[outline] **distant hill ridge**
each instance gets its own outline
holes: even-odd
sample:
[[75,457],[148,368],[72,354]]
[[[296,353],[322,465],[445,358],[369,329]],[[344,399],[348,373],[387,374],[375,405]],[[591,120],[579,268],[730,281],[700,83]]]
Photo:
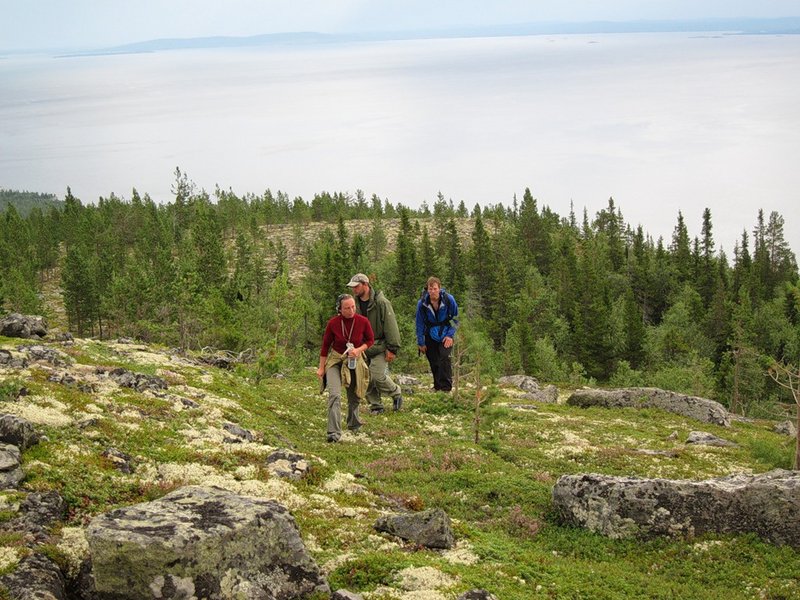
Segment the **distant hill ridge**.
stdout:
[[482,26],[439,29],[330,34],[315,32],[296,32],[274,33],[251,36],[223,36],[157,39],[82,52],[78,55],[136,53],[186,49],[249,47],[280,45],[294,45],[440,38],[521,36],[532,35],[559,34],[701,32],[722,32],[751,35],[776,34],[800,34],[800,16],[779,18],[747,18],[731,19],[715,18],[672,20],[602,21],[576,22],[548,22]]
[[59,200],[55,195],[43,193],[25,191],[9,190],[0,188],[0,212],[4,212],[9,205],[13,205],[19,214],[24,217],[28,215],[34,208],[39,208],[44,211],[51,207],[63,208],[63,201]]

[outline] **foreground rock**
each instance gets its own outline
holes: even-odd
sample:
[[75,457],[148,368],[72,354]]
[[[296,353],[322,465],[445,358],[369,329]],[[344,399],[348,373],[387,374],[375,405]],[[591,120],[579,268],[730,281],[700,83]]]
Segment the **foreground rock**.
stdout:
[[293,518],[284,507],[273,501],[239,496],[217,488],[189,486],[175,491],[156,501],[123,508],[95,518],[86,530],[92,560],[96,594],[99,599],[190,598],[194,597],[211,599],[234,598],[287,600],[317,593],[329,594],[330,590],[313,559],[307,554]]
[[800,548],[800,472],[775,470],[758,476],[735,475],[702,481],[647,479],[590,474],[561,476],[552,491],[554,506],[564,522],[584,527],[612,538],[649,537],[663,535],[698,535],[706,533],[754,533],[776,544]]
[[607,408],[655,408],[696,419],[705,422],[728,427],[730,423],[730,416],[725,408],[716,401],[677,393],[654,388],[624,388],[615,390],[583,389],[575,392],[567,399],[567,404],[572,406],[587,407],[597,406]]
[[48,327],[44,318],[40,316],[36,316],[22,315],[18,313],[11,313],[0,320],[0,335],[8,337],[29,338],[42,338],[46,336],[48,331]]
[[386,516],[380,518],[374,526],[377,531],[385,532],[426,547],[448,549],[454,547],[455,541],[448,515],[441,509],[432,509],[423,512],[404,515]]

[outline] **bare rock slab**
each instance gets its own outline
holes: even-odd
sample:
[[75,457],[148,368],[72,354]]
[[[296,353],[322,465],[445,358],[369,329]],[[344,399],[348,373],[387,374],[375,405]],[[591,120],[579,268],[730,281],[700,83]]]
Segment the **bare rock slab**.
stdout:
[[700,421],[728,427],[730,423],[730,415],[723,405],[713,400],[681,394],[656,388],[622,388],[613,390],[591,389],[576,390],[567,400],[567,404],[572,406],[587,407],[597,406],[607,408],[654,408],[696,419]]
[[226,598],[257,598],[267,600],[288,600],[316,593],[329,594],[330,589],[314,560],[307,553],[294,520],[286,508],[274,501],[237,495],[214,487],[186,486],[155,501],[119,509],[95,518],[86,530],[90,550],[95,588],[98,600],[203,598],[214,600]]
[[565,523],[580,526],[613,538],[651,537],[663,535],[677,535],[692,536],[707,533],[730,534],[753,533],[773,543],[800,548],[800,471],[774,470],[760,475],[734,475],[702,481],[645,479],[588,474],[562,476],[555,484],[552,495],[554,506]]

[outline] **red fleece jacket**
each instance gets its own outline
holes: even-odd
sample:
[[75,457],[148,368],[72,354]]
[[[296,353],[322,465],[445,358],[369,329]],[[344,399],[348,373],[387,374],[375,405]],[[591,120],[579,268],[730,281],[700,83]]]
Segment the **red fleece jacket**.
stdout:
[[364,316],[356,314],[353,319],[347,319],[340,315],[336,315],[328,321],[323,337],[320,355],[326,357],[331,346],[340,354],[345,353],[347,340],[351,342],[355,348],[365,344],[369,347],[374,344],[374,335],[369,320]]

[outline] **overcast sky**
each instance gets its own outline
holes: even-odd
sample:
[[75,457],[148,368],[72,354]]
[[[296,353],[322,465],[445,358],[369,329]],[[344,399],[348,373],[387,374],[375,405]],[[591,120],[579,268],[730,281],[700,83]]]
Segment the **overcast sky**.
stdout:
[[393,31],[409,29],[565,21],[718,18],[799,16],[799,0],[430,0],[68,0],[0,0],[0,51],[32,49],[75,49],[101,47],[160,38],[214,36],[244,36],[280,32],[311,31],[330,33],[369,31]]

